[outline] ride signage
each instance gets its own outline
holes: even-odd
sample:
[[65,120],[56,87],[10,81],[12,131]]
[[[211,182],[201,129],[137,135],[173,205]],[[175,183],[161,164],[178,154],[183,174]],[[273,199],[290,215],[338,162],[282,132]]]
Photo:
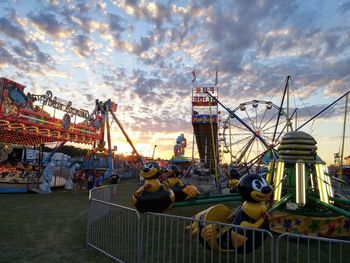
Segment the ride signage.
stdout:
[[45,95],[40,95],[28,94],[28,98],[29,97],[34,101],[38,101],[43,103],[43,104],[68,113],[72,115],[74,115],[87,119],[92,119],[92,117],[87,110],[81,109],[77,109],[72,107],[72,102],[68,100],[67,104],[64,104],[58,101],[57,97],[53,97],[52,91],[48,90],[47,90]]
[[217,106],[217,102],[211,100],[207,93],[209,93],[213,95],[215,98],[217,95],[217,87],[194,87],[193,90],[192,105],[195,106]]

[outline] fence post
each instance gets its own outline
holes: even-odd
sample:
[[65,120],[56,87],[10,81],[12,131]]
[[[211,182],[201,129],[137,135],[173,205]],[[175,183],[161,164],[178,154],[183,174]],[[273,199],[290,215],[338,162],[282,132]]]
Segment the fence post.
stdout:
[[89,235],[90,221],[91,205],[91,191],[89,191],[89,195],[88,197],[89,203],[88,207],[87,220],[87,224],[86,239],[86,249],[89,249]]

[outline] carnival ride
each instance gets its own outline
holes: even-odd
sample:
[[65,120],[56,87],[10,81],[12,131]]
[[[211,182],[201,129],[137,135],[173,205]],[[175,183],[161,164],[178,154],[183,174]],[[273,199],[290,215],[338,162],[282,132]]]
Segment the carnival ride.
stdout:
[[179,167],[175,165],[169,165],[164,172],[166,176],[165,182],[175,194],[175,202],[177,202],[187,200],[195,197],[199,195],[200,193],[196,186],[190,184],[184,183],[179,178],[181,174]]
[[[250,175],[252,166],[256,172],[261,172],[261,163],[268,164],[268,169],[263,173],[267,180],[274,188],[273,201],[270,205],[269,214],[269,221],[273,232],[280,233],[293,231],[297,233],[330,237],[349,237],[350,233],[349,229],[350,217],[350,199],[345,197],[335,197],[332,184],[332,180],[327,170],[327,166],[316,154],[316,142],[309,134],[299,131],[307,124],[319,116],[343,98],[348,97],[349,91],[302,124],[293,129],[292,122],[296,110],[291,114],[283,111],[284,102],[289,87],[290,75],[286,79],[282,101],[280,107],[264,101],[254,101],[243,104],[233,110],[226,107],[214,96],[207,91],[208,101],[213,100],[230,114],[224,124],[225,136],[225,149],[234,163],[241,162],[245,168],[239,172]],[[175,207],[208,203],[215,203],[241,200],[238,193],[229,195],[200,196],[193,200],[176,204]],[[233,145],[229,126],[236,129],[237,125],[230,125],[235,121],[251,134],[246,136],[247,143],[243,146],[237,147],[236,152],[232,149]],[[259,106],[259,102],[266,107],[262,114],[255,113],[255,120],[249,117],[244,119],[238,116],[238,111],[246,111],[248,105],[257,110]],[[265,127],[259,117],[263,120],[267,115],[267,111],[273,109],[277,112],[270,116],[276,116],[277,121],[271,128],[271,132],[265,133]],[[261,146],[255,157],[250,157],[250,149],[257,140]]]
[[317,148],[315,139],[307,133],[299,131],[294,131],[284,135],[278,148],[279,160],[272,160],[270,164],[271,169],[267,173],[267,179],[274,187],[273,204],[269,211],[269,219],[272,231],[278,233],[291,232],[310,235],[332,237],[350,237],[349,227],[350,219],[350,200],[335,197],[331,179],[328,173],[326,163],[321,160],[317,155]]
[[[265,144],[270,145],[275,142],[279,142],[281,137],[288,130],[286,126],[288,120],[286,112],[278,106],[270,101],[256,100],[251,100],[253,101],[243,102],[231,111],[236,115],[229,114],[227,118],[223,121],[223,125],[222,138],[224,143],[223,148],[223,153],[229,155],[229,163],[236,164],[247,163],[252,159],[258,156],[266,150]],[[237,120],[237,115],[250,129],[248,130],[242,123]],[[263,157],[262,162],[268,163],[269,159],[267,155]],[[263,138],[265,143],[258,139],[255,135],[259,135]],[[279,114],[281,121],[280,120],[276,126],[276,120]],[[288,124],[289,130],[294,130],[290,123]]]
[[[52,92],[48,91],[43,95],[24,94],[24,86],[11,80],[4,78],[0,78],[1,83],[0,90],[0,98],[1,106],[0,110],[1,140],[4,143],[33,146],[51,142],[63,141],[64,142],[70,141],[79,143],[92,144],[96,141],[102,141],[101,134],[102,121],[101,116],[91,115],[85,110],[73,108],[70,101],[65,105],[57,101],[57,97],[52,97]],[[45,105],[54,107],[66,112],[62,119],[55,118],[55,116],[51,117],[50,114],[43,109]],[[78,124],[71,121],[71,115],[83,117],[86,121]],[[37,101],[41,102],[43,106],[41,107],[33,104]]]
[[[91,114],[88,110],[74,108],[69,100],[66,104],[59,101],[49,90],[44,95],[37,95],[29,93],[24,93],[25,86],[14,81],[4,78],[0,78],[0,128],[1,156],[6,157],[9,153],[12,145],[20,145],[26,147],[37,147],[41,149],[45,143],[58,143],[47,159],[43,160],[41,151],[35,173],[37,177],[41,177],[41,171],[49,162],[54,153],[58,151],[66,142],[70,142],[90,145],[100,151],[107,151],[109,160],[109,172],[113,171],[112,153],[109,114],[112,116],[140,161],[142,160],[115,114],[118,105],[110,100],[104,102],[97,100],[95,102],[95,108]],[[3,164],[1,169],[2,173],[7,171],[7,169],[16,168]],[[65,113],[62,118],[56,117],[56,109]],[[45,109],[45,105],[54,110],[52,116]],[[105,147],[105,134],[107,138],[107,150]],[[84,120],[77,123],[77,117]]]
[[178,176],[187,176],[191,170],[192,167],[191,164],[192,161],[185,157],[185,152],[187,145],[187,140],[182,132],[176,139],[176,143],[173,148],[173,155],[168,161],[168,163],[177,166],[181,171],[181,175]]
[[140,186],[136,191],[132,193],[131,202],[134,207],[141,212],[163,212],[171,208],[175,201],[175,196],[174,192],[170,188],[168,184],[164,184],[160,182],[159,177],[162,172],[160,166],[157,162],[152,162],[146,162],[140,174],[145,180],[143,185]]
[[172,157],[169,161],[169,162],[176,163],[188,162],[187,158],[183,155],[185,155],[185,150],[187,146],[187,140],[182,132],[176,139],[176,143],[173,148],[173,153],[174,153]]
[[[221,204],[215,205],[197,214],[194,218],[201,220],[232,224],[243,227],[264,229],[269,230],[269,225],[267,211],[268,207],[266,203],[270,197],[273,191],[272,187],[264,178],[257,174],[248,174],[242,177],[238,185],[238,190],[244,202],[241,207],[236,210],[231,209],[225,205]],[[197,236],[212,249],[227,251],[237,251],[237,253],[249,253],[260,247],[266,237],[260,232],[248,229],[233,229],[223,228],[216,224],[210,224],[199,221],[195,221],[192,225],[187,228],[191,233],[192,236]]]
[[[200,162],[205,168],[209,169],[211,174],[215,174],[215,176],[218,180],[218,133],[219,115],[218,106],[217,102],[210,100],[206,93],[210,93],[213,96],[218,96],[218,89],[217,85],[212,87],[192,87],[192,122],[194,134],[195,139],[198,150]],[[194,153],[194,147],[195,143],[193,143],[192,156]]]

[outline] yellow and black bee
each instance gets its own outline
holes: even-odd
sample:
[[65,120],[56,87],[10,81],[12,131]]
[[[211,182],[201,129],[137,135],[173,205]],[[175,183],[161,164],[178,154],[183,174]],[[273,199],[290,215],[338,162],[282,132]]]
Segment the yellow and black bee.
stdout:
[[237,187],[239,182],[239,180],[241,176],[239,172],[238,168],[231,166],[233,167],[230,167],[227,174],[228,176],[228,181],[227,186],[230,190],[230,193],[234,193],[238,191]]
[[172,165],[168,166],[165,172],[166,176],[166,182],[173,191],[175,195],[175,202],[179,202],[188,199],[196,197],[200,193],[196,187],[190,184],[185,184],[177,177],[180,175],[180,171],[178,167],[175,165]]
[[[244,202],[242,206],[238,210],[234,211],[222,204],[215,205],[196,215],[195,218],[199,220],[212,221],[228,224],[233,224],[243,227],[264,229],[268,229],[269,225],[267,217],[267,205],[265,204],[269,199],[272,193],[272,188],[264,178],[257,174],[250,174],[242,177],[239,182],[238,186],[238,190]],[[199,235],[201,240],[206,243],[209,247],[220,250],[229,251],[237,250],[237,253],[248,253],[255,249],[259,248],[266,237],[261,231],[257,231],[246,229],[222,227],[220,229],[217,224],[204,223],[200,221],[196,221],[191,225],[192,235]]]
[[132,203],[134,207],[141,212],[163,212],[172,207],[174,203],[175,197],[174,192],[166,185],[160,184],[159,178],[161,171],[159,164],[155,162],[149,162],[145,164],[143,169],[140,174],[145,180],[143,185],[135,191],[132,195]]

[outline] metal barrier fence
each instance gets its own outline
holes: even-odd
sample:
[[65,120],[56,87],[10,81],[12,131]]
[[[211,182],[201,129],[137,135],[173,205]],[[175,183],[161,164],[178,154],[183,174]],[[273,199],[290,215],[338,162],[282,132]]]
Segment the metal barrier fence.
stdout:
[[87,231],[87,245],[100,251],[110,257],[120,262],[139,262],[139,248],[140,218],[139,214],[136,210],[101,200],[91,198],[90,200]]
[[[268,231],[257,229],[250,229],[222,223],[214,223],[217,227],[217,238],[206,240],[201,237],[201,231],[192,232],[191,226],[197,227],[199,226],[204,229],[213,225],[213,222],[204,221],[191,218],[166,214],[146,213],[141,216],[140,256],[140,263],[155,262],[215,262],[241,262],[273,262],[273,247],[272,236]],[[214,246],[209,246],[210,243],[217,242],[218,247],[228,247],[231,241],[231,233],[238,233],[247,238],[252,238],[253,246],[256,240],[260,240],[262,247],[253,247],[252,253],[244,253],[251,249],[246,243],[238,250],[231,251],[222,249],[220,250],[214,249]]]
[[343,263],[350,262],[350,241],[338,239],[334,239],[318,237],[306,236],[289,233],[285,233],[280,235],[277,239],[276,246],[276,263],[280,262],[287,263],[292,263],[307,262],[326,262]]
[[[307,236],[297,235],[290,233],[284,233],[276,238],[273,234],[266,230],[245,228],[230,224],[216,223],[217,240],[206,240],[202,238],[201,231],[195,231],[208,228],[214,223],[193,218],[168,214],[148,213],[141,214],[131,206],[130,199],[131,192],[135,189],[135,184],[120,184],[93,189],[90,193],[90,200],[87,233],[87,245],[103,253],[119,262],[161,262],[275,262],[349,262],[350,254],[350,241]],[[245,244],[241,247],[230,252],[223,249],[217,250],[208,244],[213,242],[220,247],[227,247],[230,242],[231,236],[237,233],[251,240],[252,248]]]
[[93,188],[90,192],[90,199],[99,200],[112,203],[115,204],[131,207],[131,193],[136,190],[137,186],[136,184],[130,183],[125,183],[123,184],[106,185],[97,188]]

